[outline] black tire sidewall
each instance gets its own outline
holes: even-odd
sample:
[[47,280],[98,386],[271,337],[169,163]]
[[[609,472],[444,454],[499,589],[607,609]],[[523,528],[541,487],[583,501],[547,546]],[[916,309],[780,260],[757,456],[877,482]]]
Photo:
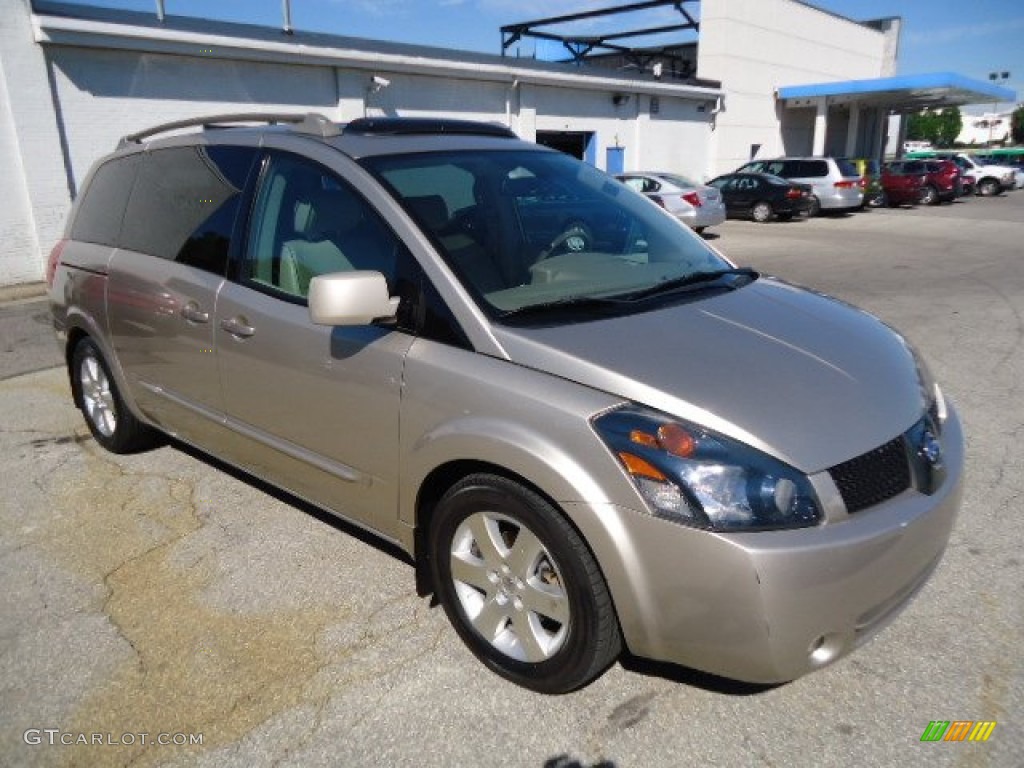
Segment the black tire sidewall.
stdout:
[[[112,453],[131,453],[148,446],[152,440],[153,434],[147,427],[138,421],[125,404],[109,366],[98,346],[92,339],[84,338],[76,345],[71,358],[71,378],[74,402],[82,412],[85,421],[92,435],[101,446]],[[115,419],[115,428],[112,434],[108,436],[102,433],[87,413],[82,393],[81,369],[83,362],[89,357],[93,357],[107,378],[112,400]]]
[[[580,688],[606,667],[603,663],[594,672],[596,655],[593,642],[599,634],[597,601],[590,588],[591,579],[579,553],[586,547],[571,527],[539,496],[504,478],[482,475],[469,478],[453,487],[442,499],[435,512],[429,537],[430,567],[435,592],[452,624],[465,644],[493,672],[521,686],[543,693],[563,693]],[[483,511],[491,511],[509,517],[528,528],[544,545],[557,565],[569,603],[570,617],[569,632],[562,647],[550,659],[537,663],[523,662],[510,658],[496,649],[474,629],[455,594],[450,567],[451,542],[460,524],[471,515]]]

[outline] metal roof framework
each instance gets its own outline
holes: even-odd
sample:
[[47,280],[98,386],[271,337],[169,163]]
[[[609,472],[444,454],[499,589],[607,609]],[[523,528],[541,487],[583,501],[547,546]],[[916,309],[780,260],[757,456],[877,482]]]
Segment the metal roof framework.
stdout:
[[[700,24],[684,6],[697,4],[700,0],[648,0],[619,6],[523,22],[501,27],[502,43],[502,57],[518,41],[528,38],[560,42],[569,54],[573,63],[582,64],[587,57],[615,53],[622,54],[643,72],[654,60],[667,60],[685,64],[690,63],[666,50],[659,50],[648,48],[640,49],[625,45],[617,41],[688,30],[699,32]],[[673,6],[683,19],[680,23],[620,31],[602,35],[558,34],[541,28],[654,9]]]

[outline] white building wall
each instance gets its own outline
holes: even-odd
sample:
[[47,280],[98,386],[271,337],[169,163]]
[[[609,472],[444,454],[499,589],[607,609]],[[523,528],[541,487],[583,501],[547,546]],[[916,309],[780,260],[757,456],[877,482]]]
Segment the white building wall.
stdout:
[[[523,70],[522,81],[514,63],[498,59],[480,64],[480,70],[446,53],[435,59],[346,50],[334,54],[300,45],[287,57],[276,49],[287,43],[220,37],[208,46],[195,34],[108,25],[98,32],[87,22],[70,32],[52,19],[32,22],[28,0],[8,0],[13,12],[0,14],[0,158],[7,181],[0,211],[0,286],[41,279],[47,253],[59,236],[69,207],[95,160],[113,151],[122,136],[157,124],[196,116],[235,112],[319,112],[342,122],[366,116],[443,116],[508,124],[525,140],[535,140],[538,131],[585,131],[594,133],[594,164],[605,169],[607,147],[624,147],[627,168],[655,167],[704,177],[708,167],[709,113],[696,110],[717,92],[712,89],[694,89],[692,95],[676,96],[679,87],[653,81],[645,86],[662,92],[659,115],[650,115],[650,96],[631,92],[616,100],[617,88],[634,85],[604,74]],[[374,75],[387,81],[374,88]]]
[[627,92],[618,94],[619,103],[615,104],[612,93],[596,92],[572,92],[548,88],[523,88],[531,93],[530,103],[535,109],[535,130],[529,138],[534,139],[537,131],[582,131],[595,133],[595,165],[605,170],[607,148],[624,147],[625,171],[654,170],[682,173],[699,179],[707,177],[710,165],[710,132],[708,111],[700,112],[699,108],[710,102],[659,96],[657,111],[652,113],[652,96]]
[[38,261],[25,257],[39,252],[39,245],[36,238],[26,179],[2,64],[0,60],[0,165],[4,170],[4,192],[0,212],[0,248],[0,284],[14,284],[38,280],[40,276]]
[[77,190],[94,160],[114,150],[121,136],[156,124],[196,116],[230,112],[321,112],[334,117],[339,99],[333,70],[325,67],[297,66],[110,50],[62,47],[50,49],[54,68],[56,89],[68,139],[72,174]]
[[723,107],[717,116],[714,131],[715,174],[731,171],[750,158],[752,144],[762,145],[757,156],[768,157],[784,154],[794,137],[802,135],[803,119],[798,120],[799,125],[787,138],[782,131],[782,110],[777,108],[775,92],[781,86],[879,77],[888,72],[893,54],[891,40],[881,32],[792,0],[701,0],[701,37],[698,53],[698,76],[721,81],[726,91]]
[[27,0],[14,0],[5,4],[0,16],[0,157],[4,184],[0,210],[0,285],[11,285],[40,280],[43,275],[45,257],[60,236],[70,197],[64,166],[58,121],[50,95],[47,63],[42,49],[33,42]]

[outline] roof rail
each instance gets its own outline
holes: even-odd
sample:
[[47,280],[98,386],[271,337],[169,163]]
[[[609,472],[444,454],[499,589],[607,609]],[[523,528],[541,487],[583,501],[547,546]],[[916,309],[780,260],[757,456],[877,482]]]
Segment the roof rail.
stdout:
[[289,124],[296,131],[326,138],[339,135],[340,128],[323,115],[315,113],[299,114],[275,113],[231,113],[191,118],[165,123],[122,137],[119,143],[119,147],[137,143],[155,135],[178,129],[196,126],[201,126],[205,128],[222,127],[226,124],[248,123]]
[[344,134],[377,135],[420,135],[443,134],[493,136],[507,138],[519,138],[511,129],[502,124],[440,118],[360,118],[347,123],[343,128]]

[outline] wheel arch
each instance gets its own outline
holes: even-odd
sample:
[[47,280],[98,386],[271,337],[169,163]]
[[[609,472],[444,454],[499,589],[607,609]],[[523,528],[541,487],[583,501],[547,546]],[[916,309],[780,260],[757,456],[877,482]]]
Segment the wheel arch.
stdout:
[[81,408],[81,398],[76,386],[72,362],[76,347],[86,338],[97,346],[110,371],[124,404],[136,419],[145,424],[150,423],[141,412],[134,398],[132,390],[127,386],[126,378],[117,358],[102,332],[87,315],[80,313],[69,314],[67,322],[66,339],[64,346],[64,354],[65,366],[75,406]]
[[608,587],[613,612],[616,616],[616,621],[620,621],[613,586],[599,556],[600,547],[596,547],[583,528],[554,496],[538,483],[533,481],[524,473],[511,469],[504,464],[478,458],[474,459],[455,459],[444,462],[430,471],[418,486],[415,502],[415,523],[413,535],[413,557],[417,593],[423,597],[434,594],[430,574],[430,548],[428,544],[430,529],[438,503],[448,490],[467,477],[477,474],[495,475],[516,483],[542,498],[573,529],[589,552]]

